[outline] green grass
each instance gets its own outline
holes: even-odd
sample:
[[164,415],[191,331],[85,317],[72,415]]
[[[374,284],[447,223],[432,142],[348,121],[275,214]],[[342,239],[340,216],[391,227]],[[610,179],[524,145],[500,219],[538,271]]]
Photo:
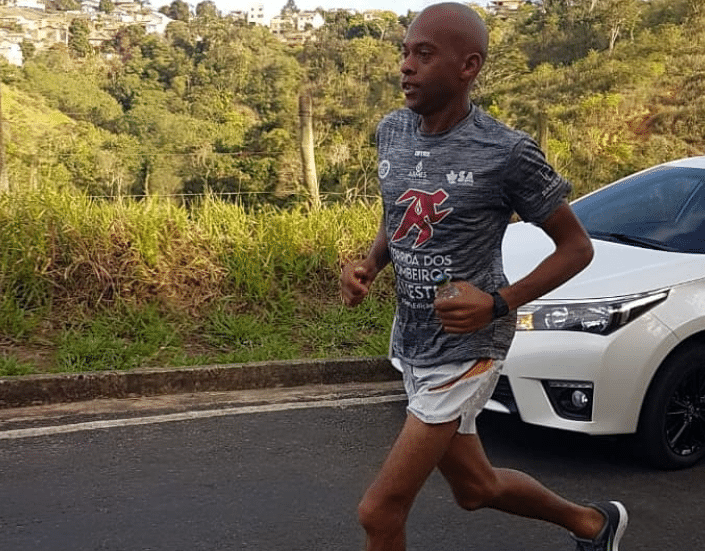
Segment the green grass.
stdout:
[[[356,309],[349,309],[337,304],[304,309],[297,313],[286,314],[287,308],[257,313],[234,313],[222,308],[215,311],[198,325],[166,319],[153,309],[110,316],[104,315],[65,330],[57,344],[54,372],[77,372],[128,369],[151,366],[172,366],[290,360],[308,358],[323,358],[377,356],[387,354],[390,327],[394,311],[393,304],[373,298]],[[187,354],[190,343],[198,345],[198,354]]]
[[0,308],[0,338],[22,352],[21,358],[41,357],[36,364],[7,359],[1,375],[25,370],[74,372],[168,366],[386,354],[394,304],[391,270],[381,276],[370,299],[356,310],[341,307],[338,284],[341,264],[363,255],[376,234],[380,205],[359,203],[326,207],[314,212],[298,206],[287,210],[270,207],[252,210],[208,196],[188,208],[158,196],[141,201],[92,201],[84,195],[44,188],[0,196]]
[[389,332],[391,327],[395,307],[391,301],[383,302],[373,297],[354,309],[350,309],[340,306],[314,313],[306,318],[310,323],[301,328],[301,337],[315,357],[366,356],[386,355],[388,351]]
[[97,371],[140,367],[155,361],[168,358],[170,352],[177,351],[181,344],[181,339],[174,326],[161,316],[153,306],[140,310],[127,309],[118,315],[109,316],[104,314],[83,324],[67,329],[59,340],[56,357],[56,371],[67,372]]
[[22,362],[12,355],[7,355],[3,353],[0,357],[0,376],[15,376],[31,374],[35,372],[35,368],[30,363]]

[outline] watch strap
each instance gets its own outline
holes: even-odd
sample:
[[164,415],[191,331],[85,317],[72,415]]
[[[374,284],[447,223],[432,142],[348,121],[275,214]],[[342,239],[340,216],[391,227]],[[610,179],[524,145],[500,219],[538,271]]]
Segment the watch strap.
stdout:
[[498,291],[494,291],[490,293],[493,299],[493,319],[497,319],[503,317],[509,313],[509,308],[507,303]]

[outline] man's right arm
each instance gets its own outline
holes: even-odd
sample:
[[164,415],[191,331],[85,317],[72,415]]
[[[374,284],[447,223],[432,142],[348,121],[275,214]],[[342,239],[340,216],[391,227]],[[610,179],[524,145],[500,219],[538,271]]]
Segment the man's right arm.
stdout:
[[387,242],[386,231],[382,220],[375,239],[365,260],[348,263],[343,269],[341,277],[341,291],[343,302],[348,306],[356,306],[362,302],[369,292],[371,285],[379,273],[390,261],[390,257]]

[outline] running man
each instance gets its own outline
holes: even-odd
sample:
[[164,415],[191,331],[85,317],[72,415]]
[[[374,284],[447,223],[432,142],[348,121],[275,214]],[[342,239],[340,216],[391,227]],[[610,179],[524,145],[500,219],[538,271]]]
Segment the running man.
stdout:
[[[341,278],[342,300],[351,307],[362,303],[378,273],[391,262],[396,276],[397,308],[390,345],[391,362],[402,374],[409,400],[406,421],[383,466],[359,505],[359,519],[367,534],[367,551],[400,551],[405,549],[405,522],[417,494],[433,470],[437,467],[450,485],[459,506],[470,511],[485,507],[553,523],[570,531],[579,551],[616,551],[627,524],[627,510],[616,500],[581,506],[560,497],[523,472],[493,467],[487,460],[474,421],[492,393],[515,331],[517,308],[551,291],[589,265],[593,253],[591,242],[566,201],[571,185],[551,168],[533,139],[494,120],[471,102],[468,94],[487,56],[488,32],[479,15],[461,3],[440,3],[424,9],[412,22],[404,39],[401,84],[407,106],[386,116],[377,128],[378,169],[384,208],[380,229],[365,259],[344,266]],[[555,250],[525,277],[509,286],[502,268],[501,241],[513,213],[542,228],[555,244]],[[459,292],[454,298],[434,298],[434,279],[443,275],[451,277]]]

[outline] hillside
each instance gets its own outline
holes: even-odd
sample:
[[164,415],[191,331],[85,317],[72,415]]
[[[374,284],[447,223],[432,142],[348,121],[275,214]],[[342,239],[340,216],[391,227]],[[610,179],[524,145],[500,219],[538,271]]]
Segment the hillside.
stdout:
[[[40,166],[48,172],[31,177],[50,183],[72,186],[98,196],[157,194],[177,195],[221,192],[246,204],[284,203],[304,196],[298,145],[298,96],[303,93],[313,96],[316,165],[324,200],[376,196],[374,126],[384,113],[402,104],[398,86],[398,49],[407,18],[384,22],[384,29],[340,12],[326,14],[326,25],[316,31],[316,40],[293,46],[282,42],[266,30],[208,13],[170,24],[164,37],[146,34],[140,27],[126,26],[95,55],[62,46],[37,53],[20,69],[2,69],[8,97],[4,111],[11,134],[8,143],[15,187],[21,189]],[[475,93],[475,101],[500,119],[539,138],[539,118],[545,113],[548,157],[574,182],[578,194],[645,166],[705,150],[705,16],[700,2],[692,0],[580,0],[525,7],[513,18],[503,19],[485,14],[491,31],[491,54]],[[33,118],[32,110],[43,104],[61,111],[66,117]],[[26,92],[13,104],[11,90]],[[53,133],[64,122],[71,133]]]

